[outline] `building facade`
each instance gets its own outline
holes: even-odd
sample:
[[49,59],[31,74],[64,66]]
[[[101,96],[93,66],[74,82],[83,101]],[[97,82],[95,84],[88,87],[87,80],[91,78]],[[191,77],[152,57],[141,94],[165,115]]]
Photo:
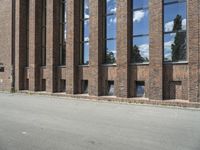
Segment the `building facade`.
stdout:
[[143,97],[152,100],[161,100],[178,99],[187,100],[193,102],[200,102],[200,0],[14,0],[10,1],[6,0],[1,0],[0,13],[0,90],[5,91],[12,89],[16,91],[32,91],[36,92],[43,91],[50,93],[82,94],[87,94],[90,96],[113,96],[127,98],[132,98]]

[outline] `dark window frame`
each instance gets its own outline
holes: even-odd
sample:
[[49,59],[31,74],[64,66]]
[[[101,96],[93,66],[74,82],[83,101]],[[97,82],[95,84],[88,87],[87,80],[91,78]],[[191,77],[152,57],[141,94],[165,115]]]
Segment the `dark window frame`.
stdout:
[[29,65],[29,17],[30,13],[29,12],[30,8],[30,4],[29,0],[27,0],[26,3],[26,48],[25,59],[26,57],[25,64],[27,68]]
[[67,1],[65,0],[60,0],[60,18],[59,23],[60,27],[59,44],[59,65],[62,66],[66,65],[66,41],[65,37],[68,35],[66,35],[67,33],[65,32],[65,28],[67,24],[67,16],[64,15],[67,15],[66,8],[67,10]]
[[41,40],[41,66],[46,66],[46,22],[47,24],[46,18],[47,20],[46,16],[47,12],[45,11],[47,11],[46,4],[47,3],[46,0],[42,0],[41,3],[42,1],[42,5],[41,9],[42,7],[42,11],[41,24],[42,22],[41,27],[41,35],[42,33]]

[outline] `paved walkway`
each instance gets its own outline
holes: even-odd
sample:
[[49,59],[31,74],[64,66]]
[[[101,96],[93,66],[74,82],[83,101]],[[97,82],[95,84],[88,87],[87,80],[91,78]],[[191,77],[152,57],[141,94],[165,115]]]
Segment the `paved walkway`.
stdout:
[[12,94],[0,94],[0,150],[200,150],[200,110],[179,109],[173,108],[138,105],[130,105],[104,102],[100,102],[81,100],[73,100],[69,98],[62,98],[43,96],[36,96]]

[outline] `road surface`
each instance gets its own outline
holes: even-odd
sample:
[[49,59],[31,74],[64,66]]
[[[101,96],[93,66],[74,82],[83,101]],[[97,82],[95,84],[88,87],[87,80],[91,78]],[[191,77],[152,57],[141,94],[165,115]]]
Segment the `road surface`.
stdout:
[[4,94],[0,93],[0,150],[200,150],[200,110],[190,109],[185,109],[143,105],[125,104],[92,101],[71,99],[72,98],[64,98],[44,96],[9,94]]

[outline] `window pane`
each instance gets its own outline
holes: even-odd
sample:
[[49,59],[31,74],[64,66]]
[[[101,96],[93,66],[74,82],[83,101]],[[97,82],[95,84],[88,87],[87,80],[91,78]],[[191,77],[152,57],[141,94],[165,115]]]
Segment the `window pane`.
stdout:
[[145,85],[144,81],[136,81],[136,97],[145,97]]
[[89,0],[84,0],[84,16],[85,20],[87,18],[89,18]]
[[64,26],[64,40],[66,43],[67,33],[67,13],[66,8],[67,10],[66,1],[64,4],[64,22],[63,20]]
[[112,13],[116,13],[116,0],[107,0],[107,12],[106,10],[107,14]]
[[[165,4],[164,11],[164,31],[167,32],[173,31],[173,29],[176,30],[186,30],[186,16],[187,12],[186,14],[187,7],[186,9],[186,4],[185,2],[183,3],[177,3],[166,5]],[[174,21],[178,16],[180,19],[181,24],[179,28],[174,27]]]
[[139,37],[134,37],[133,40],[133,47],[131,51],[131,62],[134,63],[138,63],[149,62],[149,36],[143,36]]
[[66,43],[67,35],[67,24],[65,24],[64,27],[64,40]]
[[85,44],[84,42],[83,49],[84,47],[83,54],[83,64],[89,64],[89,44],[87,41]]
[[110,15],[112,16],[107,16],[107,30],[106,28],[107,32],[107,36],[106,34],[107,38],[106,36],[107,40],[109,38],[115,38],[116,36],[116,16],[114,15]]
[[82,80],[82,93],[87,94],[88,92],[88,80]]
[[46,0],[43,0],[42,3],[42,24],[41,28],[42,26],[42,32],[41,30],[42,34],[42,41],[41,45],[42,43],[41,48],[41,65],[44,66],[46,65]]
[[147,10],[136,10],[138,11],[134,11],[133,14],[133,35],[137,35],[148,34],[149,32],[149,11]]
[[116,40],[107,40],[106,55],[106,63],[107,63],[111,64],[116,62]]
[[164,38],[164,60],[166,61],[170,61],[175,62],[188,60],[187,59],[186,48],[187,50],[186,42],[187,34],[186,36],[187,16],[187,11],[186,13],[187,8],[186,1],[182,0],[165,0],[164,11],[164,29],[165,33]]
[[80,19],[82,25],[81,30],[82,31],[81,36],[82,38],[80,40],[82,47],[80,50],[81,57],[80,58],[80,64],[88,65],[89,63],[89,40],[90,28],[89,19],[90,15],[89,8],[89,0],[83,0],[83,4],[82,4],[84,9],[83,10],[81,13],[82,13],[82,16],[81,21]]
[[107,92],[107,93],[109,96],[113,96],[115,94],[114,81],[108,81],[107,85],[108,83],[107,87],[108,85],[107,89],[108,87]]
[[164,39],[164,60],[167,61],[174,61],[172,62],[182,61],[186,60],[186,48],[187,50],[186,41],[186,32],[184,31],[185,32],[180,32],[168,34],[165,34]]
[[89,20],[85,20],[84,23],[84,41],[89,41]]
[[61,59],[60,57],[61,61],[60,64],[63,65],[65,65],[66,61],[65,63],[66,59],[66,45],[64,43],[63,46],[61,48],[61,55],[60,53],[61,57],[60,55]]
[[144,8],[148,7],[148,4],[149,0],[133,0],[133,9]]
[[60,57],[59,61],[60,65],[65,65],[66,63],[66,48],[67,32],[67,23],[66,25],[67,19],[67,13],[66,9],[67,9],[66,5],[66,1],[65,0],[61,0],[60,3],[60,44],[59,59]]

